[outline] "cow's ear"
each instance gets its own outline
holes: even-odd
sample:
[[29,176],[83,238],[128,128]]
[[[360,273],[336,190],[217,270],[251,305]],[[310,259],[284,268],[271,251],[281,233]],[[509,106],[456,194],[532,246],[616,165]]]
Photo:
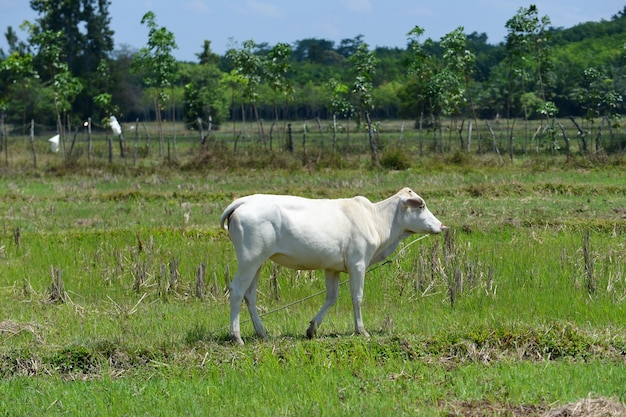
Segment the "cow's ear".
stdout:
[[423,201],[420,197],[417,197],[413,198],[409,198],[405,200],[405,206],[407,206],[411,208],[419,208],[421,209],[425,207],[424,199]]

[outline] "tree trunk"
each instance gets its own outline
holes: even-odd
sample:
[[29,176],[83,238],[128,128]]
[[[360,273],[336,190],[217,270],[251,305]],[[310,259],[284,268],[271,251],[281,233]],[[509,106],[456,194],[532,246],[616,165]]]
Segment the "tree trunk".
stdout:
[[460,148],[461,150],[465,150],[466,149],[466,145],[463,138],[464,119],[463,119],[460,126],[457,131],[458,131],[458,133],[460,144]]
[[573,116],[569,116],[569,118],[573,123],[577,129],[578,131],[578,136],[580,137],[582,145],[582,149],[583,153],[587,153],[587,145],[585,133],[582,129],[580,125],[578,124]]
[[560,122],[557,122],[559,126],[563,136],[565,142],[566,156],[569,161],[571,153],[570,150],[570,140],[563,126]]
[[157,122],[159,137],[159,156],[161,159],[164,155],[164,142],[162,126],[162,121],[160,107],[160,103],[158,99],[158,97],[155,101],[156,118]]
[[603,117],[602,120],[596,139],[595,151],[598,152],[602,149],[602,137],[605,123],[607,119],[606,117]]
[[493,145],[494,150],[498,156],[499,159],[502,164],[503,162],[503,161],[500,155],[500,153],[497,145],[496,136],[493,130],[488,121],[486,121],[487,126],[490,133],[492,137]]
[[37,161],[35,148],[34,137],[34,119],[31,119],[30,134],[31,150],[32,148],[33,160],[34,168],[36,171],[37,167]]
[[373,166],[379,166],[379,159],[378,150],[375,141],[374,132],[369,112],[366,112],[365,115],[368,128],[369,141],[372,160]]

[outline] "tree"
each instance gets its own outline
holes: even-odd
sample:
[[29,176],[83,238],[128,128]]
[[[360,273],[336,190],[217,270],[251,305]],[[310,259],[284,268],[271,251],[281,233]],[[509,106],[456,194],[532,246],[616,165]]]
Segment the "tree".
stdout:
[[282,43],[278,43],[268,51],[265,59],[262,63],[264,71],[264,77],[268,84],[273,94],[273,101],[274,115],[272,125],[270,129],[270,149],[272,149],[273,135],[273,131],[275,124],[279,119],[278,107],[277,102],[280,95],[284,100],[286,109],[288,101],[293,97],[294,89],[288,78],[288,75],[292,68],[290,58],[292,50],[288,44]]
[[362,43],[356,49],[355,53],[348,60],[352,65],[354,77],[351,90],[355,97],[355,106],[360,115],[364,118],[367,124],[370,149],[373,165],[379,166],[379,157],[374,135],[374,129],[371,120],[370,113],[373,107],[373,100],[372,96],[373,86],[372,82],[376,67],[377,60],[373,52],[369,51],[367,43]]
[[[584,70],[582,83],[577,92],[577,97],[581,104],[586,111],[585,118],[590,125],[593,126],[595,119],[601,116],[603,125],[605,120],[608,120],[612,127],[617,127],[622,118],[619,112],[619,107],[623,100],[622,95],[615,90],[613,80],[606,76],[601,70],[591,67]],[[596,138],[596,152],[602,148],[601,141],[601,127]],[[583,151],[587,152],[586,141],[583,141]]]
[[278,43],[270,50],[262,64],[265,79],[268,83],[270,88],[274,94],[274,119],[278,121],[278,111],[276,101],[276,96],[281,95],[287,100],[295,91],[288,78],[288,74],[292,68],[290,62],[291,48],[288,44],[282,43]]
[[[549,33],[548,28],[550,21],[548,16],[539,17],[539,11],[535,5],[530,5],[528,8],[521,7],[516,15],[507,21],[506,26],[508,32],[506,39],[506,57],[510,72],[511,82],[509,89],[509,110],[511,110],[512,100],[518,100],[522,108],[526,127],[526,135],[528,139],[528,120],[531,114],[536,111],[549,117],[548,113],[553,113],[554,103],[546,103],[546,84],[548,80],[548,74],[551,69],[550,54],[550,48],[548,40]],[[535,81],[539,96],[543,102],[537,107],[533,108],[529,107],[529,101],[521,99],[530,97],[526,93],[531,81]],[[514,87],[513,82],[516,77],[520,84],[520,89]],[[510,147],[512,147],[513,133],[513,126],[511,126],[510,137]],[[514,114],[509,113],[509,118],[514,117]]]
[[[147,46],[140,49],[139,53],[136,55],[132,65],[133,70],[143,74],[145,85],[156,88],[155,101],[155,109],[157,122],[159,131],[160,147],[160,156],[163,156],[163,138],[162,117],[163,105],[170,97],[166,90],[172,88],[177,72],[177,62],[172,53],[173,50],[178,49],[173,33],[163,27],[158,26],[156,22],[156,17],[153,12],[149,11],[141,18],[141,24],[146,26],[149,30]],[[168,138],[168,161],[170,158],[170,143]]]
[[69,114],[75,96],[84,88],[79,79],[73,76],[67,63],[63,61],[62,56],[64,36],[63,32],[43,31],[38,27],[29,22],[25,22],[22,26],[30,32],[30,44],[38,48],[36,58],[39,62],[40,68],[38,73],[41,78],[47,81],[53,93],[53,101],[56,114],[57,129],[61,138],[61,147],[63,155],[65,158],[64,142],[65,134],[63,120],[65,115]]
[[184,101],[183,106],[185,122],[191,125],[196,125],[199,118],[205,121],[210,118],[213,123],[220,124],[227,114],[227,106],[224,89],[220,82],[223,73],[219,68],[220,59],[219,55],[213,53],[210,48],[210,41],[205,41],[202,54],[197,54],[199,60],[199,64],[183,63],[179,66],[179,73],[180,81],[184,86]]
[[[258,88],[262,80],[263,68],[263,64],[259,55],[255,54],[256,44],[252,39],[244,42],[241,48],[237,49],[233,48],[226,52],[227,58],[232,61],[234,75],[241,77],[237,84],[243,87],[243,95],[244,101],[251,104],[259,129],[261,140],[265,141],[264,133],[258,113],[257,102],[258,92]],[[242,120],[244,117],[244,107],[242,103]]]
[[[28,53],[28,45],[24,42],[19,40],[17,35],[12,26],[8,26],[5,34],[5,38],[9,47],[8,52],[8,56],[16,52],[21,55],[24,55]],[[0,57],[5,56],[5,52],[0,48]]]
[[8,138],[5,129],[5,118],[6,112],[11,104],[15,105],[17,95],[15,89],[25,89],[28,91],[31,85],[30,81],[35,75],[32,65],[32,56],[29,54],[23,54],[15,51],[8,57],[0,62],[0,152],[4,149],[8,164]]
[[334,154],[336,150],[337,134],[337,116],[341,115],[349,117],[353,113],[353,108],[349,100],[349,87],[343,83],[332,77],[327,83],[327,87],[329,92],[328,105],[333,117],[333,126],[332,124],[333,134],[332,142],[333,144],[332,149]]
[[23,54],[15,51],[8,57],[0,62],[0,112],[4,113],[8,109],[9,104],[12,100],[10,99],[14,89],[24,84],[19,81],[36,76],[32,63],[32,55],[28,54]]
[[327,64],[334,60],[334,55],[339,55],[334,50],[334,43],[333,41],[322,39],[308,38],[296,42],[293,51],[293,56],[296,61],[307,61],[318,64]]
[[[74,111],[79,114],[91,115],[93,108],[93,98],[98,92],[98,84],[97,67],[102,61],[108,59],[110,54],[113,50],[113,32],[110,28],[110,19],[108,11],[110,0],[30,0],[30,7],[40,15],[32,29],[33,36],[45,32],[55,33],[59,32],[63,34],[63,40],[59,46],[59,59],[66,64],[70,73],[79,79],[83,88],[74,101]],[[42,64],[37,58],[34,65],[39,69]]]
[[108,14],[109,0],[30,0],[30,5],[32,9],[40,14],[37,23],[36,33],[46,31],[63,32],[65,40],[61,46],[61,53],[71,72],[78,76],[97,70],[97,66],[113,49],[113,31],[109,29],[110,19]]
[[352,39],[342,39],[339,45],[336,49],[337,53],[338,53],[346,58],[348,58],[356,53],[358,47],[364,42],[363,39],[364,36],[361,34]]

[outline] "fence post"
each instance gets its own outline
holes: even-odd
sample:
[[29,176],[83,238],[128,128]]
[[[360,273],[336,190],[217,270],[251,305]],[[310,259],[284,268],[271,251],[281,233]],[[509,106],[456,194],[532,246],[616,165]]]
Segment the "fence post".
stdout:
[[37,162],[35,146],[34,141],[34,119],[31,119],[30,130],[30,138],[31,146],[33,157],[34,168],[36,171],[37,167]]
[[93,150],[92,139],[92,133],[91,129],[92,125],[92,121],[91,117],[89,117],[87,123],[88,144],[88,162],[91,162],[91,158]]

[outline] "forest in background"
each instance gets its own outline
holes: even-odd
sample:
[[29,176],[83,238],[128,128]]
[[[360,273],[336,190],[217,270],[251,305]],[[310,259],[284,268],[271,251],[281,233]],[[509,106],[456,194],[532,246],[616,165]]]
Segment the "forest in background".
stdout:
[[10,126],[21,129],[35,119],[38,125],[55,126],[59,132],[84,123],[89,117],[96,126],[108,127],[108,118],[114,114],[121,122],[181,120],[192,130],[208,123],[215,129],[231,120],[293,120],[347,118],[361,121],[372,130],[371,120],[407,118],[435,131],[445,118],[470,119],[515,118],[553,120],[557,117],[575,117],[619,127],[624,109],[622,98],[626,89],[626,7],[607,20],[583,23],[570,28],[555,28],[536,6],[523,7],[503,25],[508,29],[505,42],[490,45],[484,32],[465,34],[462,26],[435,41],[418,26],[407,28],[407,48],[370,48],[361,34],[338,42],[313,38],[271,45],[246,39],[222,56],[211,52],[211,40],[205,40],[195,62],[178,62],[171,54],[177,48],[175,34],[157,24],[157,16],[148,11],[140,22],[150,31],[145,46],[136,51],[123,46],[115,50],[108,11],[109,1],[79,0],[59,2],[32,0],[31,5],[40,17],[21,26],[30,36],[20,40],[12,27],[5,28],[9,49],[0,53],[0,105],[4,137]]

